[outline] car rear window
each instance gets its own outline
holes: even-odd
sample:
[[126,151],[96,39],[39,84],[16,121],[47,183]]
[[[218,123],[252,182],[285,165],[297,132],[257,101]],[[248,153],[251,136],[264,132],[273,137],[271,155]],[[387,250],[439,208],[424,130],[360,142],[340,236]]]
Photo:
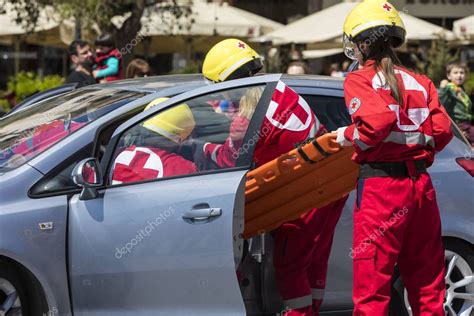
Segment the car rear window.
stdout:
[[325,126],[328,131],[333,131],[340,127],[350,125],[351,123],[351,119],[346,107],[345,103],[344,98],[340,97],[325,96],[315,95],[302,95],[313,111],[322,124]]

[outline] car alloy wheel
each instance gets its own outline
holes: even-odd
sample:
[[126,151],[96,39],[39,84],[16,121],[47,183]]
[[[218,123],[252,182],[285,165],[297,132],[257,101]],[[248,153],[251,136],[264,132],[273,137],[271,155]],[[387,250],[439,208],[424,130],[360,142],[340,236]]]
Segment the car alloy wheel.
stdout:
[[18,316],[22,315],[22,311],[20,299],[17,291],[11,282],[4,278],[0,278],[0,316]]
[[[474,273],[468,262],[459,254],[449,250],[445,251],[446,270],[445,274],[446,290],[446,294],[444,306],[448,316],[470,316],[474,314]],[[408,301],[407,292],[405,288],[404,293],[404,302],[409,315],[413,315],[411,308]]]

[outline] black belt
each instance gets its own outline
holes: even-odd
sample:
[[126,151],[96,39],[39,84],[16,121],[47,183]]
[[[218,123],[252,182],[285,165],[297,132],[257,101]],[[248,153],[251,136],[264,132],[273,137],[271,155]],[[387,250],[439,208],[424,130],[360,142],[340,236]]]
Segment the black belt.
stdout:
[[414,179],[418,178],[419,174],[426,173],[426,164],[425,160],[418,160],[414,161],[394,162],[383,162],[365,163],[360,166],[360,170],[359,179],[364,179],[374,177],[410,177]]

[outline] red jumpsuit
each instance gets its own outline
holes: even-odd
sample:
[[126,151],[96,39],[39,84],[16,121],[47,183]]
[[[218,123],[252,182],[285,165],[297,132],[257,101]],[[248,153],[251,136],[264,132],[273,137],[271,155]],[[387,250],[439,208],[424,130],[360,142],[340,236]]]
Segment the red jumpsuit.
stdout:
[[[330,252],[335,227],[340,216],[347,197],[322,208],[310,210],[297,219],[282,225],[272,233],[275,239],[274,262],[277,283],[281,295],[286,306],[291,309],[286,315],[317,315],[323,297],[327,271],[327,264]],[[276,88],[259,133],[250,138],[249,142],[256,141],[254,160],[257,165],[261,165],[293,149],[295,145],[302,142],[311,137],[319,136],[325,129],[319,122],[307,103],[293,90],[280,82]],[[212,144],[206,144],[204,149],[208,157],[221,167],[234,166],[238,156],[247,154],[248,147],[242,143],[248,124],[246,119],[236,116],[231,125],[230,135],[224,144],[220,145]]]
[[351,143],[355,147],[354,161],[364,166],[378,166],[386,162],[398,162],[405,170],[402,176],[377,176],[362,177],[358,182],[354,218],[353,247],[351,253],[353,260],[353,284],[354,315],[388,315],[392,277],[396,263],[407,289],[413,315],[444,315],[443,304],[445,288],[444,275],[444,254],[441,236],[441,223],[434,189],[428,174],[423,171],[418,172],[415,161],[431,165],[435,154],[444,148],[452,138],[449,118],[439,103],[436,88],[427,77],[413,73],[401,67],[396,67],[395,72],[403,97],[403,104],[399,105],[391,95],[382,73],[374,70],[374,61],[369,60],[362,69],[348,75],[344,85],[345,99],[353,121],[352,125],[338,130],[338,138]]
[[115,160],[113,167],[112,184],[118,184],[130,182],[134,182],[165,177],[194,173],[198,171],[194,163],[176,154],[157,148],[131,146],[121,151]]

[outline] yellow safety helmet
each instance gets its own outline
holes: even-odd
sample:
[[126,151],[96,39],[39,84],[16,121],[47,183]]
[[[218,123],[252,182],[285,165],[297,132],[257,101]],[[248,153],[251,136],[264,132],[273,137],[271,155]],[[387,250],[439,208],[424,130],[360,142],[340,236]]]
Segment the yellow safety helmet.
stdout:
[[[173,107],[162,112],[143,123],[143,126],[149,130],[159,134],[177,143],[181,143],[186,139],[187,139],[192,132],[196,124],[190,107],[187,104],[183,103]],[[170,98],[163,97],[154,100],[147,105],[144,111],[145,111],[156,105],[169,99]]]
[[354,48],[354,43],[365,41],[369,41],[368,44],[372,44],[379,39],[387,40],[387,44],[394,48],[401,46],[405,42],[406,30],[404,24],[398,12],[393,5],[386,1],[382,0],[364,0],[355,7],[347,16],[343,28],[344,53],[351,59],[355,59]]
[[262,59],[259,54],[243,41],[231,38],[222,41],[213,46],[206,55],[203,65],[202,72],[206,78],[214,82],[220,82],[228,80],[242,78],[251,76],[259,71],[263,66]]

